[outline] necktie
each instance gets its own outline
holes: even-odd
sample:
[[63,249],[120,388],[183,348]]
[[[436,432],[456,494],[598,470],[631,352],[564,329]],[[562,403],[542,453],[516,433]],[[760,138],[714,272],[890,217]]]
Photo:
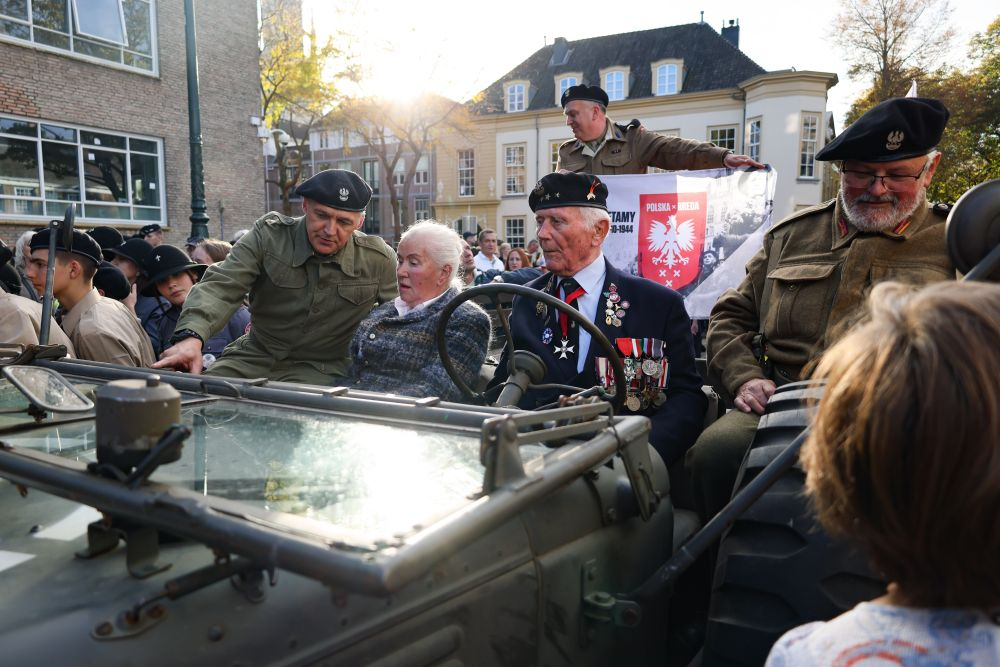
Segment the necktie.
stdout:
[[[573,355],[578,345],[578,331],[576,326],[571,333],[569,329],[569,317],[565,313],[559,312],[559,318],[560,328],[562,336],[559,344],[555,346],[554,351],[559,360],[569,360],[574,370],[576,365]],[[577,304],[578,298],[587,292],[572,278],[565,278],[560,283],[560,289],[562,293],[562,300],[574,308],[578,308]]]

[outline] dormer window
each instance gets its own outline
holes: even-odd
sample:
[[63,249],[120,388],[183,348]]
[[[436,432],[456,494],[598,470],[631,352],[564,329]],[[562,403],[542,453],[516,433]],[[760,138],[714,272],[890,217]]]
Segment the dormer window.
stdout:
[[525,110],[527,105],[528,83],[524,81],[518,81],[514,82],[509,82],[505,87],[505,108],[507,112],[521,112]]
[[610,101],[624,100],[627,97],[629,85],[629,72],[628,68],[617,67],[601,70],[601,75],[602,87],[608,95]]
[[555,105],[560,107],[562,96],[566,90],[573,86],[578,85],[582,79],[582,73],[573,72],[575,73],[560,73],[554,77],[555,89]]
[[683,67],[682,61],[678,60],[670,60],[652,63],[651,67],[652,71],[653,95],[658,96],[671,95],[679,93],[682,87]]

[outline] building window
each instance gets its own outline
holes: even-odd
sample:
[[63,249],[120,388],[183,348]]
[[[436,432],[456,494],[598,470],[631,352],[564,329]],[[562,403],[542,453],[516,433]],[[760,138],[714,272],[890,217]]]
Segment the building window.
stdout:
[[736,145],[736,126],[727,126],[723,127],[709,128],[709,141],[719,147],[734,150]]
[[425,185],[429,184],[428,160],[427,156],[423,156],[418,159],[416,170],[414,174],[413,184],[418,185]]
[[525,217],[509,217],[504,219],[505,233],[504,239],[514,248],[523,248],[525,245]]
[[379,162],[376,160],[364,160],[362,163],[362,177],[365,181],[372,189],[374,194],[378,194],[380,189],[380,175]]
[[656,67],[656,88],[655,95],[659,96],[676,94],[678,91],[678,66],[674,63],[662,64]]
[[516,145],[504,145],[504,152],[505,186],[504,195],[523,195],[525,191],[526,167],[526,148],[525,144],[518,144]]
[[576,76],[560,77],[558,88],[558,97],[557,104],[561,104],[562,95],[571,87],[578,84],[578,80]]
[[760,161],[761,124],[761,118],[754,118],[749,121],[747,131],[748,142],[747,147],[747,154],[752,160]]
[[427,220],[430,219],[430,213],[429,198],[425,197],[417,197],[414,201],[414,217],[415,221]]
[[556,172],[558,168],[559,154],[559,149],[562,144],[565,143],[565,140],[550,141],[550,167],[549,172],[552,173]]
[[458,182],[459,196],[466,197],[470,197],[475,195],[475,185],[474,181],[475,171],[474,149],[458,150]]
[[507,112],[519,112],[525,110],[525,95],[526,87],[524,83],[512,83],[507,86],[506,99],[506,108]]
[[604,77],[604,89],[608,96],[610,101],[622,100],[625,99],[626,86],[625,85],[625,73],[620,70],[614,70],[606,73]]
[[819,114],[803,113],[801,120],[799,166],[798,174],[800,178],[816,178],[815,157],[819,135]]
[[156,0],[31,0],[2,0],[0,4],[0,39],[30,42],[42,48],[69,52],[88,60],[114,64],[143,72],[157,73],[155,33]]
[[83,219],[112,220],[118,223],[157,221],[165,223],[162,181],[163,167],[161,139],[87,130],[81,127],[47,123],[0,115],[0,215],[8,214],[61,217],[69,204],[75,204],[78,217]]
[[406,174],[406,167],[404,159],[400,158],[397,162],[393,172],[393,182],[394,186],[399,188],[405,186]]
[[474,233],[478,233],[478,220],[476,215],[464,215],[454,221],[455,231],[460,234],[469,231]]
[[374,235],[380,233],[380,220],[381,198],[373,195],[366,209],[366,213],[362,228],[363,233]]

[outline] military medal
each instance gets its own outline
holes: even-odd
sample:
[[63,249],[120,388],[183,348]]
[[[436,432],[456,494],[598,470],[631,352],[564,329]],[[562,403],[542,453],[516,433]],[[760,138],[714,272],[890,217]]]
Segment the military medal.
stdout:
[[662,391],[658,391],[652,400],[653,406],[658,408],[663,405],[666,401],[666,394]]
[[611,282],[607,291],[602,294],[605,298],[605,323],[610,326],[620,327],[629,305],[627,301],[622,301],[615,284]]
[[542,332],[542,339],[543,344],[547,345],[551,343],[553,339],[553,332],[551,328],[547,327]]
[[547,308],[544,303],[540,302],[536,302],[536,309],[535,307],[536,316],[540,318],[544,318],[547,312]]
[[568,359],[568,354],[572,354],[574,351],[574,346],[569,345],[569,338],[563,338],[560,345],[555,346],[554,353],[559,354],[559,359]]
[[642,370],[644,374],[652,378],[657,378],[660,373],[660,368],[658,363],[654,360],[650,358],[642,360]]
[[635,412],[639,411],[641,408],[641,402],[638,396],[630,393],[626,399],[626,406],[630,411]]

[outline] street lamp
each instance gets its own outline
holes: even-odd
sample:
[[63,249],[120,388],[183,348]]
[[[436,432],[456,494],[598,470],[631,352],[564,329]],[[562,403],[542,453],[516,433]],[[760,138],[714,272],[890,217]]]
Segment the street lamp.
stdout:
[[190,236],[206,238],[210,236],[208,229],[209,217],[206,212],[207,207],[206,203],[202,154],[202,139],[200,117],[200,100],[195,23],[195,15],[193,0],[184,0],[187,70],[188,105],[190,150],[191,194],[191,229]]

